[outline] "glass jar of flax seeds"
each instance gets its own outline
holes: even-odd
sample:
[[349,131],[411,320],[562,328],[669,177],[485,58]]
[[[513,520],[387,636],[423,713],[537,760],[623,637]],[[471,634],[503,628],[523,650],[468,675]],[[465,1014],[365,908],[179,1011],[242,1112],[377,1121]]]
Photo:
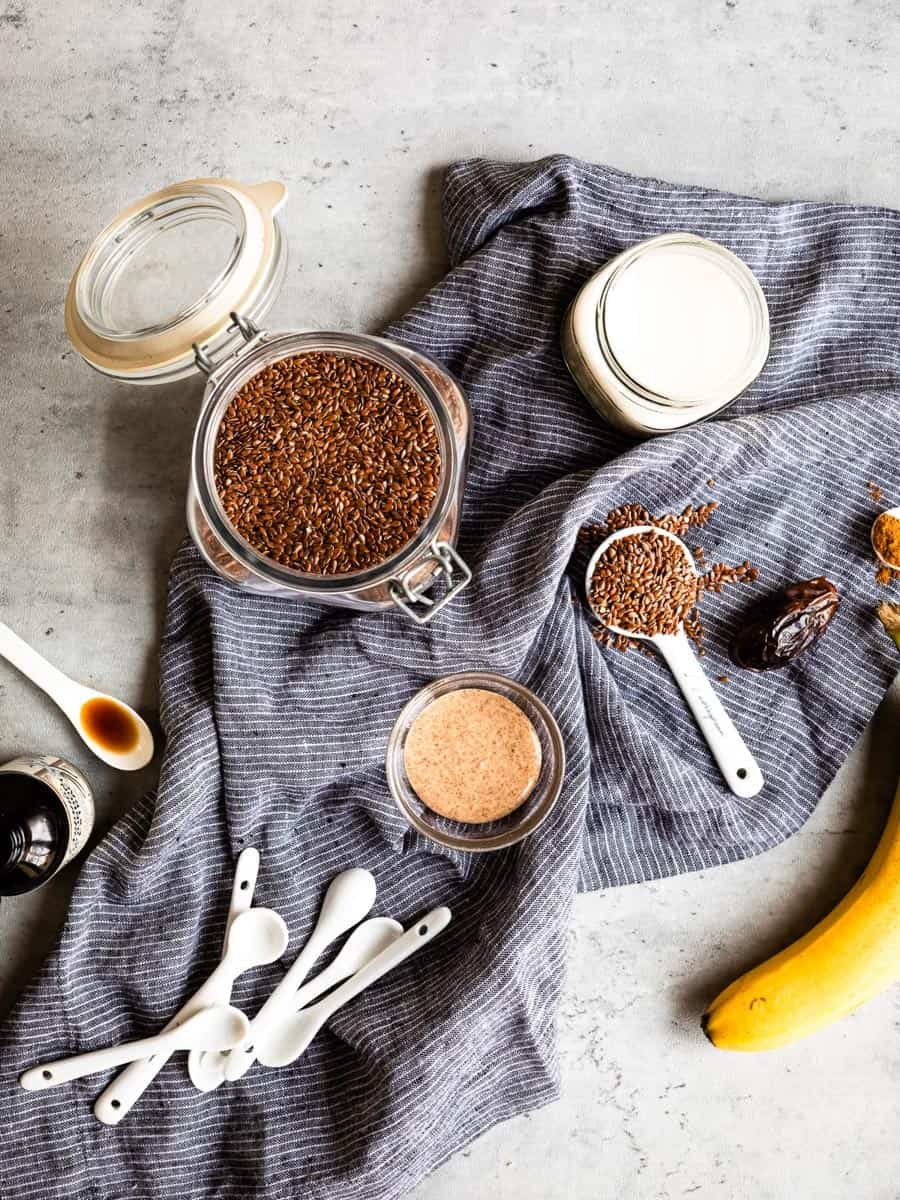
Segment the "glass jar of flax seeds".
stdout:
[[137,385],[170,382],[200,371],[208,378],[194,439],[187,507],[189,531],[202,556],[221,577],[248,591],[364,610],[398,608],[416,623],[426,624],[470,582],[471,572],[456,550],[471,434],[470,408],[459,384],[445,367],[414,349],[376,337],[353,334],[265,331],[261,326],[285,278],[286,247],[276,215],[287,194],[278,181],[249,186],[225,179],[197,179],[174,185],[127,208],[97,237],[73,275],[66,302],[66,330],[79,355],[99,372]]

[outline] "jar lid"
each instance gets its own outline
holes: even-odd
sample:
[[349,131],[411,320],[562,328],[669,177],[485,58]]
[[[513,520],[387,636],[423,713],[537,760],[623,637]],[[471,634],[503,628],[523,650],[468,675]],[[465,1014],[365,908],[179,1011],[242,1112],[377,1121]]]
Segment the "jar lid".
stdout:
[[768,308],[758,281],[743,261],[719,244],[689,234],[677,233],[649,239],[621,255],[607,278],[597,309],[597,336],[607,363],[627,386],[651,401],[677,407],[722,406],[736,397],[759,373],[769,352]]
[[136,383],[154,383],[183,377],[195,371],[198,348],[206,361],[226,355],[243,340],[233,314],[252,324],[270,309],[283,279],[286,260],[285,247],[275,216],[287,195],[285,184],[274,181],[248,186],[229,179],[201,178],[174,184],[127,207],[99,234],[74,272],[64,307],[67,333],[75,349],[93,367],[106,374]]

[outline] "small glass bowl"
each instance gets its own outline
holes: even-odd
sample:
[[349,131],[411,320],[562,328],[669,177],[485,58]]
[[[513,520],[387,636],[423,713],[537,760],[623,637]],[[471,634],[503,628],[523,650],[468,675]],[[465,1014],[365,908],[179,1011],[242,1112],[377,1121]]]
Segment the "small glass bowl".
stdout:
[[[517,843],[533,832],[549,815],[560,795],[565,769],[565,751],[559,727],[551,712],[532,691],[510,678],[484,671],[466,671],[435,680],[413,696],[401,711],[393,727],[387,747],[386,768],[389,787],[401,812],[414,829],[444,847],[470,852],[483,852],[501,849]],[[496,692],[516,704],[530,720],[540,741],[542,754],[540,774],[534,789],[521,806],[503,818],[483,824],[471,824],[455,821],[435,813],[423,804],[409,782],[404,763],[405,742],[413,722],[428,705],[442,695],[465,688],[478,688]]]

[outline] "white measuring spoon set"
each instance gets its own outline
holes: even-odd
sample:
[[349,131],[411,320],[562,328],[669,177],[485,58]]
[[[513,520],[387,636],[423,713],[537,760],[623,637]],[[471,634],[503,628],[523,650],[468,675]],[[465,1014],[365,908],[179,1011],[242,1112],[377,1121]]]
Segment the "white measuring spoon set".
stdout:
[[376,894],[375,880],[369,872],[356,868],[339,873],[329,886],[324,898],[318,921],[310,937],[282,980],[250,1023],[250,1032],[245,1042],[233,1051],[224,1067],[225,1079],[235,1082],[248,1071],[255,1061],[255,1043],[265,1037],[269,1031],[295,1012],[295,992],[321,953],[339,937],[360,923],[372,908]]
[[451,911],[444,906],[433,910],[402,935],[397,938],[343,984],[317,1004],[301,1010],[287,1020],[275,1025],[262,1040],[257,1039],[256,1052],[260,1062],[269,1067],[277,1067],[291,1063],[303,1053],[323,1026],[335,1012],[438,935],[451,921]]
[[[102,1123],[113,1126],[125,1117],[176,1050],[189,1050],[189,1075],[200,1091],[211,1091],[227,1080],[240,1079],[258,1058],[265,1066],[282,1066],[298,1058],[326,1022],[340,1008],[439,934],[452,919],[449,908],[435,909],[405,931],[398,922],[384,917],[363,920],[375,902],[376,884],[370,872],[355,868],[339,873],[328,887],[316,926],[297,958],[252,1021],[229,1003],[234,982],[244,972],[282,957],[290,938],[283,920],[273,909],[251,907],[260,860],[257,850],[245,849],[238,859],[220,962],[209,977],[157,1036],[36,1066],[19,1077],[25,1090],[41,1090],[111,1067],[130,1064],[98,1097],[93,1112]],[[329,966],[301,987],[310,969],[323,950],[352,928],[350,937]],[[308,1008],[311,1002],[330,991],[324,1000]]]

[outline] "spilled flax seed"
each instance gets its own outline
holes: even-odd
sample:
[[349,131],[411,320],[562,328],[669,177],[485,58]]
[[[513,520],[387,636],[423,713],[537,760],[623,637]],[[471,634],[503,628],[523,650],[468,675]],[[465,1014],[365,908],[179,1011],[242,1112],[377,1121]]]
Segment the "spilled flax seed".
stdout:
[[231,401],[218,429],[214,455],[214,476],[218,497],[231,524],[261,554],[284,566],[309,574],[332,575],[355,572],[377,565],[403,549],[431,514],[442,474],[439,441],[433,417],[417,391],[395,372],[370,359],[328,352],[312,352],[278,360],[250,379]]

